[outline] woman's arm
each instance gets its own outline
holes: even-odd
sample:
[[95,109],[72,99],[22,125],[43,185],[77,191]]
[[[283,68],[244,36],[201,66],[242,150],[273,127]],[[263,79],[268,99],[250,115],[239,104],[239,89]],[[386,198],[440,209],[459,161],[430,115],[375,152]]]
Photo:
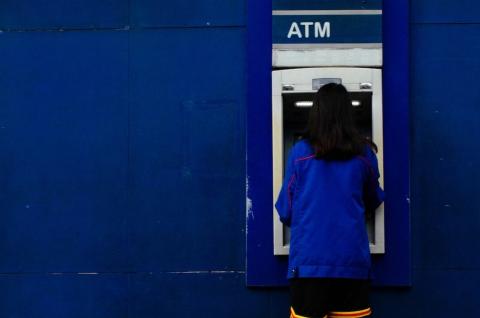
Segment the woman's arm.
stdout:
[[366,178],[364,186],[364,202],[367,216],[373,216],[375,211],[381,204],[384,200],[385,196],[384,192],[380,186],[379,181],[380,176],[377,157],[373,150],[369,146],[364,157],[367,168]]
[[280,192],[278,196],[275,206],[279,215],[281,222],[288,226],[291,224],[292,208],[295,190],[296,185],[297,181],[297,176],[295,166],[295,145],[290,151],[285,172],[284,181]]

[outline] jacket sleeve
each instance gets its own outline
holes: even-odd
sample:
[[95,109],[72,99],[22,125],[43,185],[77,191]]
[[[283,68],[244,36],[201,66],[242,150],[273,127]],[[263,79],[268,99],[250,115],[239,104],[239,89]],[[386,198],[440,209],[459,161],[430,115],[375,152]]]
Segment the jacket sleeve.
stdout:
[[295,166],[295,147],[293,147],[289,155],[285,171],[284,179],[281,190],[276,201],[275,206],[280,218],[281,222],[288,226],[291,224],[292,210],[293,201],[295,192],[295,188],[297,183],[297,176]]
[[380,175],[378,165],[378,161],[376,155],[372,149],[369,146],[365,155],[365,159],[367,166],[367,175],[364,186],[364,202],[367,215],[373,215],[374,211],[378,208],[385,199],[385,195],[383,189],[380,187],[379,182]]

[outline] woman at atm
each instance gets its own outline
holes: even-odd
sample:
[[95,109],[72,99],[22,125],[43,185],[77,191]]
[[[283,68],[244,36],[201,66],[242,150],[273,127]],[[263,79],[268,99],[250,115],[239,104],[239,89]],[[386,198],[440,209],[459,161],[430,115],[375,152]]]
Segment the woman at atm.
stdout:
[[343,85],[331,83],[321,87],[315,95],[304,137],[294,145],[290,152],[285,174],[285,179],[276,204],[281,221],[291,227],[291,235],[288,277],[290,282],[291,300],[291,317],[366,317],[372,315],[368,298],[371,266],[368,236],[366,230],[366,218],[383,202],[384,194],[379,185],[379,172],[376,155],[376,145],[358,132],[355,127],[352,112],[352,104],[347,91]]

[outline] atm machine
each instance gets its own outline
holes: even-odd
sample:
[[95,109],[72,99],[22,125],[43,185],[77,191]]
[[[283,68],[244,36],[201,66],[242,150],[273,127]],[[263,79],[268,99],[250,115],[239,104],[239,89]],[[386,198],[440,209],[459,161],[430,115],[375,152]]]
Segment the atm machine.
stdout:
[[[284,165],[290,149],[305,128],[313,97],[321,86],[331,82],[343,84],[351,95],[354,117],[358,130],[378,145],[378,156],[381,178],[380,182],[383,188],[383,140],[382,83],[382,12],[380,3],[370,3],[368,8],[358,0],[348,11],[340,7],[346,3],[337,2],[338,8],[333,9],[329,7],[328,1],[317,1],[318,9],[302,10],[291,9],[302,5],[299,1],[286,1],[290,4],[286,7],[282,1],[274,1],[272,39],[272,142],[273,194],[275,202],[283,181]],[[384,216],[383,204],[376,212],[372,221],[368,224],[371,252],[377,254],[385,253]],[[273,206],[273,255],[289,255],[289,229],[282,225]]]
[[[408,1],[355,0],[272,0],[272,8],[265,6],[262,16],[252,15],[248,31],[250,44],[247,119],[246,233],[247,239],[247,286],[285,286],[289,252],[290,232],[280,221],[274,206],[282,185],[285,166],[290,149],[304,131],[314,95],[322,85],[333,82],[343,84],[351,96],[354,119],[359,131],[378,145],[377,156],[381,178],[380,183],[386,193],[386,203],[381,205],[367,224],[375,285],[390,286],[406,286],[411,283],[409,201],[408,51]],[[255,9],[263,5],[263,1],[253,1]],[[270,9],[272,20],[266,19]],[[388,15],[384,15],[384,5],[388,10]],[[388,46],[384,46],[384,39],[388,39]],[[264,25],[271,22],[271,27]]]
[[[381,69],[371,68],[323,67],[325,68],[301,68],[277,70],[272,72],[272,130],[273,201],[274,203],[282,185],[285,167],[290,149],[303,133],[308,119],[309,109],[312,105],[313,96],[321,86],[331,82],[343,84],[350,93],[355,123],[360,132],[375,142],[378,147],[378,159],[381,176],[380,183],[383,188],[383,150],[382,107],[382,76]],[[382,204],[378,209],[368,225],[371,252],[377,254],[385,253],[384,236],[384,209]],[[274,207],[274,255],[288,255],[289,249],[289,228],[282,224]]]

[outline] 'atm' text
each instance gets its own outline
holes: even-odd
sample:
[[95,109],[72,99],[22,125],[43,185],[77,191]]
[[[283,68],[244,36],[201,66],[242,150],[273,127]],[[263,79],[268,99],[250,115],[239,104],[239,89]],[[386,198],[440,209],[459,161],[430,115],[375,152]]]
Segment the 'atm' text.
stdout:
[[308,38],[312,37],[317,38],[330,38],[330,22],[323,22],[325,23],[317,22],[304,22],[296,23],[298,22],[293,22],[290,27],[290,29],[287,36],[289,39],[293,37],[302,38]]

